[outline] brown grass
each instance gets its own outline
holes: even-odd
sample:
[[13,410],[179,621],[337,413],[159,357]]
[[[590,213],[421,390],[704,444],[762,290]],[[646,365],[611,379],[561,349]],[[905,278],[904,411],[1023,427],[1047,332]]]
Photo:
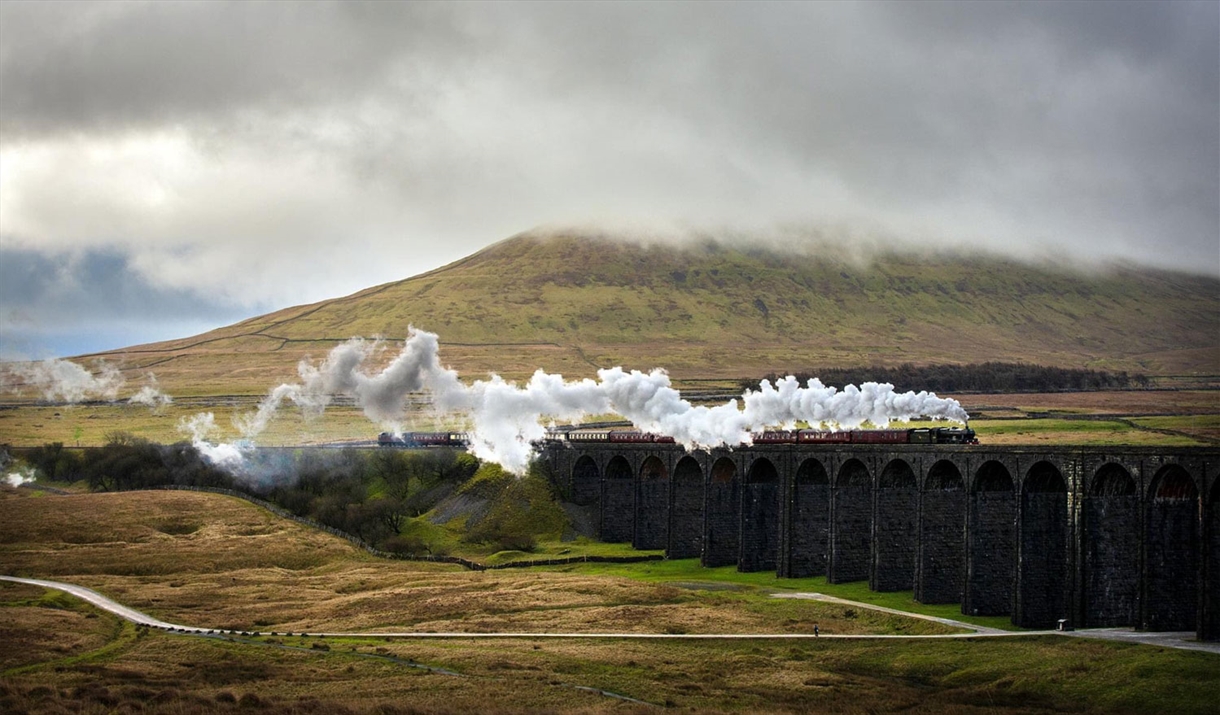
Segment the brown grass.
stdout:
[[[541,639],[413,641],[286,637],[229,640],[189,637],[121,626],[108,616],[89,618],[89,607],[59,608],[68,598],[49,598],[33,587],[0,584],[0,643],[17,656],[0,663],[0,713],[321,713],[446,715],[452,713],[644,713],[663,707],[689,712],[986,714],[1207,712],[1220,681],[1213,656],[1062,638],[907,642],[775,641],[652,642],[608,640],[560,641]],[[871,622],[824,603],[764,600],[749,590],[700,592],[618,578],[547,572],[469,573],[449,567],[377,561],[339,541],[274,517],[242,501],[207,494],[155,492],[35,498],[10,492],[0,497],[0,568],[9,573],[54,577],[87,585],[155,615],[196,624],[284,630],[392,627],[629,630],[802,630],[814,616],[825,629],[902,629],[895,619]],[[614,692],[655,705],[634,705],[596,692]]]
[[491,370],[519,380],[540,367],[572,377],[592,376],[596,367],[666,368],[677,378],[733,378],[829,365],[1010,361],[1140,372],[1164,376],[1215,377],[1220,368],[1214,305],[1220,286],[1214,279],[1153,271],[1076,273],[980,256],[876,254],[866,263],[843,259],[826,250],[807,255],[717,247],[646,247],[584,235],[513,237],[436,271],[308,306],[295,306],[197,336],[108,352],[135,384],[150,369],[174,396],[260,394],[284,380],[297,380],[295,366],[302,357],[320,358],[334,345],[355,335],[405,339],[410,324],[441,335],[444,361],[473,378]]
[[73,656],[97,649],[114,638],[118,624],[117,619],[97,611],[75,599],[37,587],[0,581],[0,643],[8,644],[0,650],[0,671]]
[[[246,415],[257,410],[258,397],[201,400],[177,403],[156,410],[124,403],[48,407],[25,404],[0,411],[0,443],[20,447],[31,447],[59,441],[67,446],[100,446],[111,433],[119,431],[162,444],[172,444],[190,438],[178,429],[181,419],[203,412],[213,412],[217,431],[208,437],[214,441],[234,441],[242,436],[232,424],[232,417]],[[331,407],[321,419],[308,419],[290,406],[280,411],[257,441],[262,446],[293,446],[353,440],[374,440],[381,428],[367,419],[360,410],[350,407]],[[406,427],[428,432],[436,427],[431,419]]]
[[529,571],[470,572],[455,566],[374,559],[339,539],[278,518],[239,499],[189,492],[133,492],[32,498],[13,495],[0,499],[0,562],[7,573],[65,580],[95,589],[127,605],[172,622],[209,627],[287,631],[327,630],[657,632],[809,632],[816,621],[824,630],[845,633],[882,632],[931,633],[949,630],[927,621],[906,621],[868,612],[844,619],[841,608],[815,603],[770,602],[751,592],[704,592],[599,575]]
[[1116,391],[1053,393],[997,394],[959,394],[954,396],[970,413],[988,406],[1003,407],[1026,412],[1062,411],[1120,415],[1165,414],[1215,414],[1220,412],[1220,391],[1208,390]]
[[[1214,658],[1199,653],[1167,653],[1052,636],[1000,643],[984,640],[893,645],[873,642],[562,642],[528,639],[396,643],[350,640],[314,641],[315,649],[300,639],[276,639],[262,643],[174,636],[155,632],[137,636],[105,657],[0,678],[0,707],[6,712],[118,712],[415,713],[419,715],[474,712],[495,714],[560,712],[577,714],[655,712],[659,706],[690,712],[803,713],[1030,714],[1060,712],[1133,713],[1158,711],[1158,703],[1172,706],[1173,712],[1207,712],[1207,688],[1215,684]],[[1177,667],[1183,678],[1202,678],[1183,688],[1165,682],[1165,669]],[[656,705],[633,705],[593,691],[606,691]]]
[[[29,448],[52,442],[86,446],[102,445],[109,434],[120,430],[158,443],[169,444],[186,438],[178,429],[180,419],[206,410],[214,413],[218,430],[211,438],[217,441],[234,440],[241,436],[231,422],[233,416],[247,414],[257,409],[258,396],[186,400],[155,411],[122,403],[48,407],[24,404],[0,411],[0,444]],[[1078,393],[992,394],[964,394],[955,396],[975,418],[1023,418],[1032,412],[1056,412],[1118,416],[1159,415],[1165,414],[1191,416],[1220,415],[1220,390],[1183,390],[1179,391],[1123,391]],[[300,412],[287,405],[258,439],[260,446],[291,446],[374,439],[381,428],[367,419],[359,409],[349,406],[330,407],[322,418],[306,420]],[[1155,434],[1140,434],[1130,429],[1132,444],[1161,444]],[[428,432],[439,427],[437,422],[427,417],[404,426]],[[1211,437],[1210,426],[1192,432],[1189,420],[1184,431]],[[1048,434],[1028,443],[1055,443]],[[702,383],[689,388],[696,392],[708,387]],[[589,419],[618,419],[613,414]]]

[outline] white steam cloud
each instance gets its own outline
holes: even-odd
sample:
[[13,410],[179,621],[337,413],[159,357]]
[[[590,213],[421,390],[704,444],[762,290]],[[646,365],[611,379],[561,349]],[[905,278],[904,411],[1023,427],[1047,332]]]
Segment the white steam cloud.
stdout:
[[[54,358],[38,362],[8,364],[0,368],[0,391],[21,394],[25,388],[34,388],[46,401],[74,404],[89,400],[101,400],[115,402],[126,381],[117,366],[100,359],[95,361],[92,371],[74,362]],[[145,384],[127,399],[128,404],[148,406],[155,411],[173,402],[172,397],[161,390],[154,373],[148,371]]]
[[695,406],[682,398],[662,369],[646,373],[618,368],[599,370],[597,380],[566,381],[560,376],[537,371],[523,387],[494,375],[467,385],[459,380],[456,372],[440,365],[438,335],[413,329],[398,356],[384,370],[372,371],[367,366],[383,344],[356,338],[335,348],[318,367],[305,360],[298,367],[302,382],[282,385],[271,391],[256,413],[239,418],[237,425],[248,439],[263,431],[285,399],[290,399],[310,413],[320,413],[336,395],[353,396],[368,418],[382,424],[398,424],[407,416],[408,402],[413,393],[426,393],[438,413],[463,417],[469,422],[472,452],[481,459],[495,462],[516,473],[524,472],[533,453],[532,442],[544,436],[543,418],[569,421],[614,412],[631,421],[639,429],[670,436],[689,449],[750,444],[752,432],[774,426],[790,426],[799,421],[830,428],[851,428],[866,422],[879,426],[920,417],[964,422],[968,415],[958,402],[925,392],[896,393],[892,385],[872,383],[837,390],[812,379],[803,387],[792,376],[776,382],[762,381],[757,391],[746,391],[741,398],[715,407]]
[[229,443],[214,444],[207,439],[216,428],[213,412],[207,412],[181,418],[178,427],[180,432],[190,436],[192,444],[202,457],[213,465],[231,472],[239,472],[245,463],[245,449],[241,445]]
[[97,361],[93,372],[71,361],[56,359],[50,359],[40,362],[11,364],[3,370],[4,390],[19,394],[24,386],[36,388],[48,402],[77,403],[92,399],[115,401],[125,382],[117,367],[102,360]]
[[147,383],[136,393],[129,398],[129,404],[135,404],[144,405],[156,410],[169,404],[173,401],[171,396],[161,391],[154,374],[150,372],[146,374]]
[[33,469],[27,467],[25,468],[19,468],[17,471],[8,473],[5,478],[5,483],[11,487],[18,487],[25,483],[30,483],[35,481],[36,474]]

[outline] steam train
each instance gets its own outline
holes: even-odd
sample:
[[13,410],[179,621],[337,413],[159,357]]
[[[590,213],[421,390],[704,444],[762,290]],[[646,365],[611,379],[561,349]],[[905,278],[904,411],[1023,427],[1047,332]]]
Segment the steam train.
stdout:
[[464,448],[469,442],[466,433],[456,432],[408,432],[398,435],[388,432],[382,432],[378,437],[378,444],[383,447],[413,448],[444,447]]
[[810,430],[776,431],[769,431],[753,434],[753,444],[783,444],[787,443],[818,444],[978,444],[976,433],[968,427],[960,428],[937,427],[929,428],[852,430],[834,431]]
[[[784,430],[753,433],[752,438],[754,444],[978,444],[976,433],[968,427],[962,428],[929,428],[853,430],[832,431],[814,430]],[[673,437],[638,431],[582,430],[548,431],[547,439],[551,441],[671,444],[675,442]]]
[[[784,430],[759,432],[752,435],[754,445],[779,444],[978,444],[977,436],[970,427],[960,428],[937,427],[929,428],[825,431],[821,430]],[[585,429],[556,430],[551,428],[543,440],[547,442],[651,443],[660,444],[674,444],[673,437],[635,430]],[[409,432],[398,435],[384,431],[378,438],[378,445],[386,447],[414,448],[443,447],[465,448],[469,442],[468,434],[460,432]]]

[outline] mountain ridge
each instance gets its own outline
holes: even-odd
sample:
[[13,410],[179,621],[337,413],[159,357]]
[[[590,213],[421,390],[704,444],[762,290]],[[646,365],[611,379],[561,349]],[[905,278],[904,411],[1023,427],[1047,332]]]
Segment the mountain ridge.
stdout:
[[996,360],[1162,374],[1220,374],[1220,281],[1206,276],[1128,267],[1079,273],[995,257],[883,251],[866,261],[706,241],[679,246],[644,244],[572,233],[546,234],[534,232],[506,239],[438,269],[333,299],[279,310],[196,336],[99,354],[121,360],[126,371],[155,370],[163,384],[182,386],[193,371],[203,382],[217,386],[226,380],[236,389],[266,390],[264,379],[290,379],[301,356],[320,358],[330,346],[354,336],[404,339],[410,326],[439,333],[443,360],[466,375],[493,371],[521,378],[539,367],[575,377],[589,375],[597,367],[666,368],[677,378],[733,378],[825,366],[963,363]]

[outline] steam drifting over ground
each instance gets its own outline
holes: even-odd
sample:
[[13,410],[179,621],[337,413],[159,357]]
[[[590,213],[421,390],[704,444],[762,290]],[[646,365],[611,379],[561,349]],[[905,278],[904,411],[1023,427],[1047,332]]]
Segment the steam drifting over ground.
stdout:
[[136,393],[129,398],[129,404],[138,404],[147,406],[155,410],[173,402],[172,397],[160,390],[157,380],[154,374],[150,372],[146,377],[148,382]]
[[4,479],[6,484],[11,487],[18,487],[25,483],[31,483],[35,481],[36,475],[32,468],[24,467],[8,473]]
[[194,447],[209,463],[235,474],[240,472],[246,459],[242,448],[239,444],[225,443],[215,444],[208,441],[208,437],[216,428],[213,412],[198,413],[191,417],[185,417],[180,420],[178,428],[180,432],[189,436]]
[[49,359],[41,362],[11,364],[5,368],[2,375],[5,391],[20,392],[21,388],[18,381],[39,391],[47,401],[60,401],[68,403],[76,403],[90,399],[115,400],[125,383],[125,379],[114,365],[101,360],[95,363],[96,374],[75,363],[65,360]]
[[[126,382],[118,367],[101,359],[95,361],[91,371],[74,362],[53,358],[41,362],[15,363],[0,366],[0,391],[21,394],[25,388],[33,388],[48,402],[75,404],[89,400],[116,401]],[[155,375],[150,372],[146,374],[146,384],[128,398],[128,404],[148,406],[155,411],[171,403],[173,398],[160,389]]]
[[[309,415],[320,415],[334,396],[352,396],[371,421],[396,429],[408,415],[408,401],[412,394],[424,393],[436,414],[463,418],[469,425],[471,451],[481,459],[495,462],[518,474],[525,471],[533,453],[532,442],[545,436],[544,420],[574,421],[590,415],[617,413],[643,430],[669,436],[690,449],[749,444],[754,431],[801,422],[828,428],[852,428],[867,422],[878,426],[919,417],[965,422],[967,414],[957,401],[925,392],[896,393],[890,384],[867,383],[838,390],[813,380],[802,386],[792,376],[776,382],[762,381],[758,390],[746,391],[741,398],[713,407],[691,405],[672,385],[664,369],[646,373],[615,368],[598,370],[598,378],[572,381],[539,370],[522,386],[496,376],[466,384],[440,362],[438,335],[413,329],[399,354],[380,372],[367,366],[385,345],[357,337],[333,349],[318,366],[304,360],[298,367],[302,382],[283,384],[270,391],[256,412],[234,421],[248,441],[263,431],[285,400],[291,400]],[[182,429],[192,435],[197,447],[216,465],[231,466],[241,463],[241,450],[229,445],[211,446],[205,439],[215,425],[210,412],[183,422]]]

